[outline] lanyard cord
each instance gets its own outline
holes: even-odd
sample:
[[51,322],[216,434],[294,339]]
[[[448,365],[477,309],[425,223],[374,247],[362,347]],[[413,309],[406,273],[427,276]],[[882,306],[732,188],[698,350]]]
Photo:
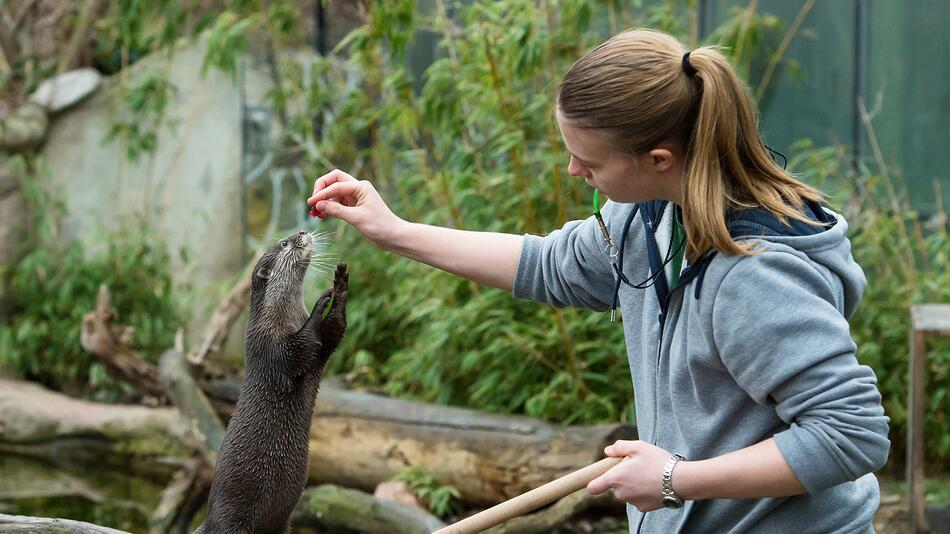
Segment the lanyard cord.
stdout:
[[629,286],[638,289],[646,289],[653,286],[660,275],[665,274],[665,269],[679,253],[685,244],[685,239],[681,241],[674,247],[675,232],[671,231],[671,235],[666,256],[657,271],[644,280],[636,284],[631,283],[622,273],[622,266],[619,262],[614,264],[614,268],[617,272],[623,282]]
[[[675,228],[671,229],[671,235],[667,253],[659,269],[647,278],[637,284],[631,283],[624,274],[622,270],[624,251],[623,247],[631,224],[641,206],[635,205],[625,223],[621,236],[620,249],[613,244],[599,209],[599,193],[595,188],[593,206],[593,213],[599,225],[606,243],[605,251],[617,276],[612,299],[610,322],[615,322],[616,312],[619,296],[619,290],[622,283],[637,289],[645,289],[654,285],[659,276],[665,274],[665,267],[678,256],[686,242],[685,236],[674,246],[676,234]],[[676,225],[675,219],[672,225]],[[677,216],[674,211],[673,217]]]
[[[621,248],[617,249],[616,261],[611,262],[619,280],[631,287],[638,289],[646,289],[653,286],[659,276],[665,272],[665,268],[677,257],[685,244],[685,237],[674,246],[676,234],[675,228],[671,228],[671,235],[666,255],[659,269],[641,282],[634,284],[622,273],[623,247],[632,217],[625,226],[622,234]],[[599,210],[599,192],[595,188],[594,197],[594,214],[600,226],[607,245],[607,250],[615,249]],[[673,220],[671,224],[675,227],[677,221]],[[613,256],[609,252],[607,256]],[[675,217],[675,211],[672,216]]]

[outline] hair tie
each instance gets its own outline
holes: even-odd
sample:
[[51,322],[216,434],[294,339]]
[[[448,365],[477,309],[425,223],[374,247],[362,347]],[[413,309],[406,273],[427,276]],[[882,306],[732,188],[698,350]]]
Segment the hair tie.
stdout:
[[685,73],[689,76],[694,76],[698,71],[690,64],[689,60],[690,52],[686,52],[682,58],[682,67]]

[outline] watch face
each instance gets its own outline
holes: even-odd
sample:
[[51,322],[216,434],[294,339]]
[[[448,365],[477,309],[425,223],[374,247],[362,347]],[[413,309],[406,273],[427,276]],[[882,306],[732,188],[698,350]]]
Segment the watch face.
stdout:
[[680,508],[684,504],[680,500],[673,497],[663,497],[662,502],[663,506],[667,508],[674,509]]

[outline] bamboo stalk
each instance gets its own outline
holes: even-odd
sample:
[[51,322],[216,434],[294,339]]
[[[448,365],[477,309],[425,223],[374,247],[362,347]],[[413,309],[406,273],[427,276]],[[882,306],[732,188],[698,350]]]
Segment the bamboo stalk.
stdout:
[[794,36],[797,32],[806,15],[810,12],[815,3],[815,0],[808,0],[802,7],[791,26],[785,34],[776,52],[771,55],[767,68],[755,92],[755,101],[760,102],[778,64],[784,55]]

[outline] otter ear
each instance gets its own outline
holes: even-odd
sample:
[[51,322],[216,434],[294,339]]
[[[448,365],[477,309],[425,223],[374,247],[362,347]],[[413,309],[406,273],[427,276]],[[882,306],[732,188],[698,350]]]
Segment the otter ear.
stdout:
[[265,279],[269,279],[271,277],[272,271],[265,267],[258,270],[257,275],[261,278]]

